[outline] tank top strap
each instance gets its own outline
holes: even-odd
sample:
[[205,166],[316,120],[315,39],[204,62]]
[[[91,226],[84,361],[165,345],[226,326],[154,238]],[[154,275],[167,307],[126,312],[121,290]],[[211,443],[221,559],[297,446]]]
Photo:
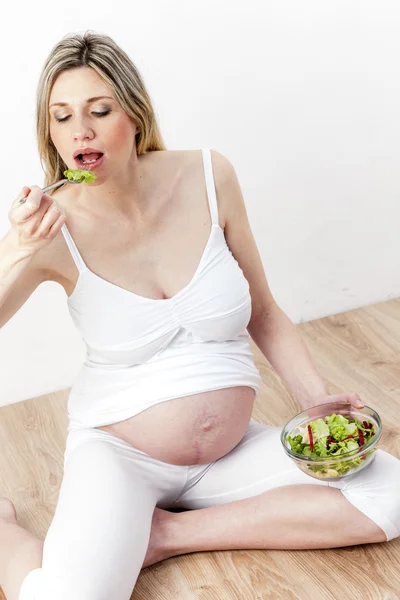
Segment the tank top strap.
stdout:
[[219,225],[218,210],[216,192],[215,188],[215,184],[212,165],[211,152],[209,148],[203,148],[202,151],[203,157],[203,161],[206,184],[208,199],[210,210],[212,222],[213,225]]
[[87,269],[87,267],[82,258],[77,248],[67,227],[65,223],[64,223],[61,228],[63,235],[71,253],[73,259],[78,269],[79,273],[80,273]]

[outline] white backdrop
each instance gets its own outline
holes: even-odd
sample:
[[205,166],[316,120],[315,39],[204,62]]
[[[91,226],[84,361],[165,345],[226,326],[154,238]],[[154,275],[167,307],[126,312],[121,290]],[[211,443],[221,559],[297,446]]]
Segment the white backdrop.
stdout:
[[[212,147],[226,155],[236,168],[254,233],[273,294],[290,318],[297,323],[400,296],[399,175],[400,38],[399,31],[400,7],[398,1],[372,0],[249,0],[245,3],[234,0],[204,0],[200,2],[154,0],[87,4],[76,10],[47,0],[27,5],[9,4],[9,16],[4,18],[0,43],[2,65],[0,105],[2,128],[1,158],[0,237],[10,228],[7,211],[23,185],[43,185],[43,176],[36,148],[34,114],[36,84],[44,61],[53,45],[64,35],[89,29],[111,35],[127,52],[142,73],[156,110],[168,149]],[[42,284],[12,320],[0,330],[0,406],[70,386],[84,358],[84,345],[69,316],[63,289],[53,282]]]

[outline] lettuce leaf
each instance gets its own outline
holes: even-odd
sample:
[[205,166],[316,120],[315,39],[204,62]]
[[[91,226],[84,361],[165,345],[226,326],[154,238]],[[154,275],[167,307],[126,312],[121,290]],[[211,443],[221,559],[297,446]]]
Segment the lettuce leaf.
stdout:
[[[333,414],[310,422],[304,427],[299,427],[297,435],[289,436],[286,439],[294,453],[307,457],[319,458],[327,464],[314,465],[310,463],[306,468],[310,471],[316,473],[321,477],[338,477],[344,475],[360,466],[372,450],[361,456],[351,458],[351,454],[342,461],[337,459],[343,454],[356,453],[360,446],[360,439],[359,430],[363,432],[365,445],[375,434],[375,428],[369,420],[361,422],[356,419],[349,419],[341,415]],[[313,450],[311,450],[308,425],[311,429],[313,438]]]
[[63,172],[63,173],[68,180],[83,182],[89,184],[93,182],[97,177],[94,173],[88,170],[77,170],[69,169]]
[[357,426],[355,423],[351,423],[342,415],[333,414],[326,417],[325,420],[329,428],[330,434],[335,440],[340,441],[349,435],[353,435],[357,433]]
[[[314,442],[319,439],[324,437],[327,438],[330,434],[329,428],[326,422],[321,418],[318,419],[309,423],[311,429]],[[310,444],[309,432],[308,431],[308,425],[301,430],[303,436],[302,441],[303,443]]]

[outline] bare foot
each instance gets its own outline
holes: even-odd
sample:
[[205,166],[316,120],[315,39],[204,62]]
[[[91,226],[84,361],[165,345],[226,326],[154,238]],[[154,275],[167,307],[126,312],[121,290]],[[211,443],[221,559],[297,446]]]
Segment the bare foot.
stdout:
[[5,497],[0,497],[0,521],[7,522],[13,522],[17,523],[17,515],[15,507],[11,500]]
[[170,546],[172,531],[172,526],[176,521],[179,516],[168,511],[157,508],[156,507],[153,516],[152,525],[149,544],[147,552],[142,568],[145,568],[151,565],[171,557],[175,555]]

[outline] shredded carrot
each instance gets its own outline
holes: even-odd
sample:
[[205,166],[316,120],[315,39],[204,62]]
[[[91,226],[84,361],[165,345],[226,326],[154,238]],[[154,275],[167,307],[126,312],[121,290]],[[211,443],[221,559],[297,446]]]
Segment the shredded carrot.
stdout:
[[364,445],[365,441],[364,442],[364,437],[363,433],[359,428],[358,430],[359,438],[360,442],[360,446]]
[[313,451],[314,445],[313,441],[313,437],[311,427],[311,425],[308,425],[308,430],[310,441],[310,450]]

